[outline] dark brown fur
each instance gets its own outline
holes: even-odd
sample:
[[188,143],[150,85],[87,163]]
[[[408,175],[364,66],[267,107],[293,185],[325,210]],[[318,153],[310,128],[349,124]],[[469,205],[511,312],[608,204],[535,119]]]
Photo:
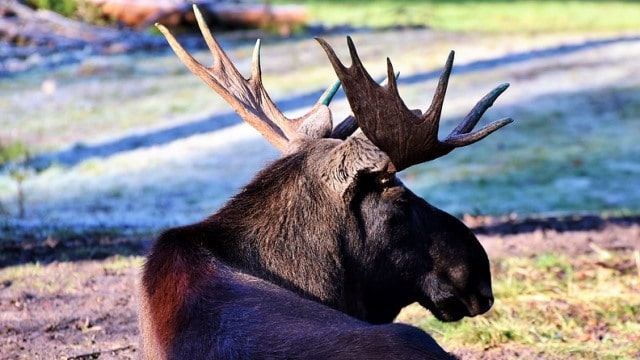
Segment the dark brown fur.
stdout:
[[[217,213],[199,223],[165,232],[156,241],[143,271],[141,325],[145,359],[444,359],[449,357],[424,331],[406,325],[389,324],[404,306],[417,301],[444,322],[485,313],[493,303],[488,257],[474,235],[460,221],[427,203],[407,189],[395,176],[396,171],[445,155],[453,149],[472,144],[511,122],[505,118],[473,131],[480,118],[509,84],[500,85],[479,101],[459,125],[442,142],[438,138],[440,116],[453,61],[453,52],[449,55],[430,108],[424,113],[408,109],[399,95],[391,61],[387,60],[387,86],[378,85],[363,67],[351,38],[347,39],[352,65],[346,68],[326,41],[318,39],[338,76],[354,114],[335,129],[327,103],[333,95],[329,90],[313,108],[298,119],[289,119],[278,110],[262,85],[258,41],[249,80],[241,75],[209,31],[200,12],[194,7],[194,14],[215,61],[208,68],[193,58],[164,26],[158,27],[183,63],[231,105],[239,115],[286,155],[258,174],[252,182]],[[363,133],[350,136],[359,126]]]
[[[167,261],[157,276],[147,276],[151,270],[146,270],[143,279],[145,290],[153,281],[160,291],[149,297],[142,321],[151,326],[150,332],[144,332],[144,356],[148,359],[374,359],[446,359],[450,357],[430,337],[418,329],[402,324],[371,325],[299,296],[263,280],[245,274],[218,261],[212,256],[198,256],[208,254],[192,236],[199,231],[197,225],[169,230],[157,241],[154,255],[161,248],[176,255],[165,259],[150,258],[149,262]],[[191,280],[190,287],[172,281]],[[175,272],[185,272],[177,278]]]
[[141,323],[144,351],[147,358],[231,359],[340,358],[447,358],[446,353],[427,335],[418,329],[402,325],[370,325],[390,323],[403,307],[417,300],[442,320],[451,321],[485,312],[492,304],[488,257],[473,234],[455,218],[433,207],[409,191],[395,176],[385,171],[388,158],[365,139],[353,137],[346,140],[321,139],[300,141],[296,150],[269,166],[217,213],[199,223],[165,232],[156,242],[143,269]]

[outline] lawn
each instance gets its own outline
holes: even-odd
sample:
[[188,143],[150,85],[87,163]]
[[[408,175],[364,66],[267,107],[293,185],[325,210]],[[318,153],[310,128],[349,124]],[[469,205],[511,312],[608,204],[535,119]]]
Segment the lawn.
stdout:
[[[400,92],[409,106],[424,108],[435,85],[435,78],[449,49],[456,48],[457,59],[443,112],[442,136],[457,123],[482,95],[504,81],[512,84],[485,116],[486,121],[509,116],[516,122],[472,148],[457,150],[442,159],[410,169],[402,174],[409,187],[436,205],[454,214],[528,215],[561,213],[634,214],[639,212],[640,190],[632,184],[640,182],[639,149],[635,135],[640,129],[640,87],[637,64],[638,42],[608,37],[613,42],[597,45],[600,38],[588,35],[454,34],[413,29],[409,30],[355,33],[353,37],[364,61],[374,74],[384,73],[384,57],[389,55],[400,72]],[[121,220],[160,228],[205,217],[243,185],[275,152],[247,126],[228,127],[238,121],[226,104],[180,64],[172,53],[92,59],[44,73],[38,71],[0,80],[0,105],[8,115],[0,118],[3,133],[0,139],[15,153],[27,148],[33,156],[53,156],[51,166],[26,171],[24,181],[18,182],[19,173],[7,171],[0,174],[0,216],[15,218],[23,204],[26,219],[47,223],[77,222],[92,219],[110,227],[122,225]],[[272,97],[290,113],[303,111],[335,77],[322,51],[311,38],[284,42],[264,40],[262,64],[265,84]],[[226,40],[222,39],[243,72],[248,70],[251,44]],[[349,113],[345,98],[339,95],[331,106],[337,120]],[[346,48],[343,34],[326,36],[343,57]],[[52,92],[42,91],[44,80],[56,84]],[[195,53],[204,62],[210,55],[203,51]],[[409,42],[397,42],[398,37],[411,38]]]
[[[301,0],[294,2],[307,6],[312,21],[332,25],[348,24],[354,26],[382,27],[405,26],[426,26],[437,30],[471,32],[526,32],[530,33],[545,32],[610,32],[635,31],[639,29],[638,20],[640,16],[640,2],[636,1],[497,1],[488,0],[472,1],[462,0],[458,1],[384,0],[353,0],[349,1],[327,0]],[[276,0],[272,3],[291,3],[291,0]]]

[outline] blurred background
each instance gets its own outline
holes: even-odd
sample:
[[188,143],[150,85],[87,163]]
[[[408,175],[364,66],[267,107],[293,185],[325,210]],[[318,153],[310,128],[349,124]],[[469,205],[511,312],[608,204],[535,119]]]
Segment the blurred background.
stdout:
[[[400,73],[401,94],[410,107],[427,108],[439,72],[450,48],[458,52],[443,116],[443,132],[451,128],[481,96],[500,83],[511,82],[511,88],[499,99],[484,121],[510,116],[517,122],[472,148],[461,149],[440,160],[410,169],[403,174],[408,185],[431,203],[457,215],[513,215],[594,213],[619,215],[638,213],[640,201],[640,146],[636,139],[640,117],[638,56],[640,3],[631,1],[300,1],[294,4],[276,1],[265,2],[199,1],[200,6],[223,45],[242,70],[247,70],[254,39],[262,37],[265,85],[275,100],[288,114],[304,111],[336,77],[312,36],[322,36],[346,55],[345,35],[352,35],[366,65],[374,75],[384,75],[385,58],[390,56]],[[178,61],[152,24],[159,21],[170,26],[204,63],[212,61],[194,28],[190,1],[30,0],[5,2],[1,13],[0,120],[0,222],[33,226],[54,223],[63,227],[91,225],[155,229],[200,219],[216,209],[268,161],[279,155],[238,120],[223,101]],[[336,123],[350,112],[342,93],[333,103]]]
[[[255,38],[261,38],[264,87],[287,115],[303,113],[337,77],[313,36],[324,37],[348,63],[346,35],[352,36],[364,64],[375,77],[385,75],[388,56],[399,73],[400,94],[410,108],[427,109],[441,69],[450,49],[457,52],[443,113],[441,136],[445,136],[487,92],[505,81],[512,85],[485,115],[482,123],[510,116],[515,122],[472,147],[459,149],[441,159],[408,169],[401,174],[408,187],[434,205],[478,226],[494,219],[570,218],[582,217],[638,219],[640,205],[640,1],[511,1],[313,0],[237,1],[5,0],[0,3],[0,237],[5,265],[47,258],[68,239],[87,245],[114,238],[132,248],[114,253],[137,254],[159,230],[196,221],[214,212],[261,168],[280,154],[234,114],[225,102],[182,65],[152,24],[165,23],[200,61],[208,65],[212,60],[194,24],[191,4],[200,6],[220,43],[244,74],[248,74]],[[620,305],[612,322],[632,323],[632,327],[608,332],[583,354],[597,354],[608,349],[624,349],[610,358],[634,357],[632,333],[639,334],[637,301]],[[494,334],[472,332],[471,339],[487,346],[515,341],[566,343],[571,337],[557,329],[519,333],[503,329]],[[563,274],[559,291],[566,296],[566,275],[578,266],[554,255],[535,259],[534,264],[499,263],[514,282],[520,271]],[[640,276],[640,260],[626,257],[624,270],[636,290]],[[350,113],[342,91],[331,104],[336,123]],[[94,249],[68,257],[97,258],[113,254]],[[43,254],[24,256],[25,244],[42,249]],[[597,253],[590,263],[610,261],[611,253]],[[605,341],[623,333],[628,341],[622,345]],[[569,306],[559,308],[557,315],[577,310]],[[610,313],[607,309],[578,308],[587,311]],[[632,299],[630,287],[619,292]],[[516,322],[507,315],[505,323]]]

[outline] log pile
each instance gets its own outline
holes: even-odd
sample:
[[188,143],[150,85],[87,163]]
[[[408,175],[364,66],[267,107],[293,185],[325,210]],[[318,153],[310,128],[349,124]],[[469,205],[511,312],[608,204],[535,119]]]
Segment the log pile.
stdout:
[[[270,27],[278,30],[279,34],[283,36],[288,36],[295,27],[306,24],[308,19],[306,8],[300,5],[287,5],[273,6],[268,4],[251,4],[237,5],[221,3],[217,3],[207,7],[207,10],[217,22],[219,26],[249,28],[261,28]],[[216,24],[213,20],[211,23]]]
[[210,0],[139,0],[134,2],[127,0],[89,0],[98,7],[105,16],[133,28],[140,29],[148,27],[156,22],[161,23],[168,27],[173,27],[185,24],[194,24],[195,20],[191,8],[193,4],[197,5],[205,17],[212,26],[238,28],[255,28],[274,27],[280,30],[283,35],[287,35],[294,27],[305,24],[308,16],[305,7],[298,5],[271,5],[268,1]]
[[7,72],[24,70],[30,66],[30,62],[41,61],[44,57],[54,54],[59,54],[62,62],[70,62],[63,58],[76,56],[78,52],[88,52],[104,54],[121,53],[133,50],[157,48],[165,46],[165,42],[159,37],[130,30],[126,30],[93,26],[86,23],[71,20],[51,11],[45,10],[35,10],[15,0],[9,0],[0,3],[0,76]]
[[134,30],[149,26],[156,22],[161,22],[167,26],[194,26],[195,21],[191,7],[194,2],[198,5],[210,24],[214,26],[230,28],[235,27],[254,28],[268,25],[287,36],[293,27],[306,21],[306,11],[302,7],[294,6],[273,7],[267,4],[254,2],[231,3],[230,0],[140,0],[136,1],[112,0],[94,0],[105,15],[125,25],[119,28],[94,26],[85,22],[75,21],[48,10],[30,8],[18,0],[2,0],[0,4],[0,76],[29,69],[38,66],[56,65],[78,61],[90,54],[108,54],[125,53],[137,50],[145,50],[166,48],[166,42],[161,37],[145,32]]
[[[99,8],[104,17],[118,22],[129,27],[137,29],[144,29],[158,22],[170,27],[178,26],[186,21],[187,14],[191,12],[191,2],[180,0],[141,0],[137,1],[121,0],[88,0]],[[201,1],[195,1],[194,3],[200,6]]]

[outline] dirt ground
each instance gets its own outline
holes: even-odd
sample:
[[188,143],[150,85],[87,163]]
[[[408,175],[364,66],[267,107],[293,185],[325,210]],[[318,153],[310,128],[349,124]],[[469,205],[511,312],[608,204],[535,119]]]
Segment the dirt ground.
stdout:
[[[130,359],[139,357],[137,321],[137,288],[139,268],[143,258],[130,253],[142,253],[149,242],[149,238],[131,238],[133,245],[116,247],[128,255],[111,255],[104,259],[69,261],[64,260],[70,252],[68,247],[63,251],[52,246],[54,239],[42,239],[42,250],[33,252],[38,242],[27,241],[27,253],[31,252],[31,261],[43,261],[18,267],[6,266],[0,270],[0,359]],[[492,260],[507,256],[530,256],[543,252],[556,251],[571,255],[603,251],[624,251],[640,249],[640,219],[635,217],[607,219],[587,217],[533,219],[498,219],[469,217],[464,220],[474,228]],[[464,359],[545,358],[530,349],[510,346],[503,346],[481,353],[457,350],[456,354]],[[111,246],[115,242],[121,245],[128,239],[110,240],[103,236],[72,242],[77,247]],[[112,253],[108,251],[94,255],[101,258]],[[20,262],[9,258],[4,257],[6,264]],[[49,255],[43,249],[50,249]]]

